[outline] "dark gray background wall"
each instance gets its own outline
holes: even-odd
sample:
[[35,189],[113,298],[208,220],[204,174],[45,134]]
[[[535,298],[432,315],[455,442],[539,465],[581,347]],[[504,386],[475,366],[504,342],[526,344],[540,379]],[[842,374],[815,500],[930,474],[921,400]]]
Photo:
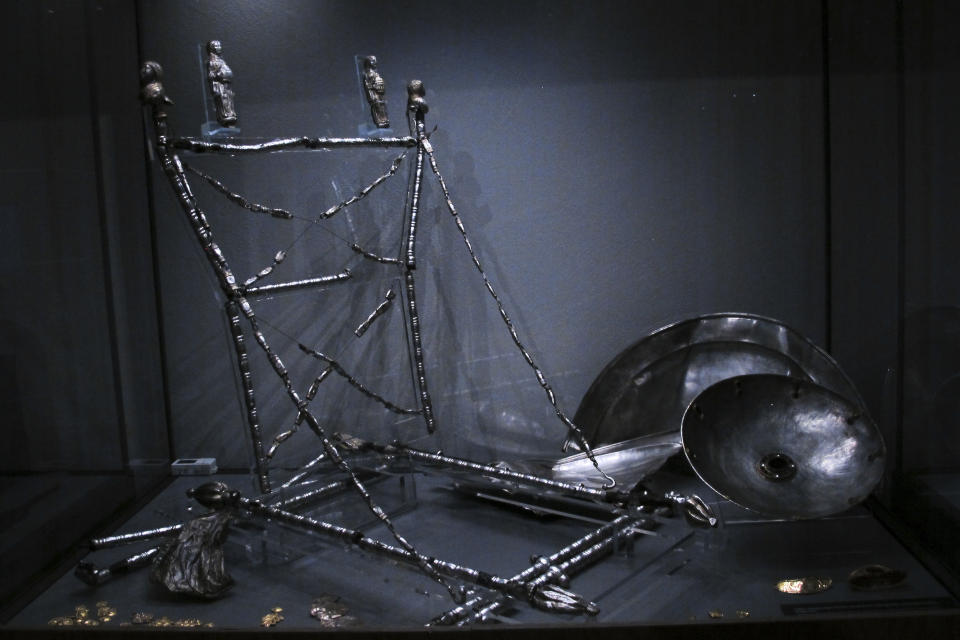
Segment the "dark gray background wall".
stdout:
[[960,8],[951,2],[905,7],[904,18],[910,47],[904,61],[903,104],[903,176],[902,268],[904,323],[904,392],[902,442],[903,467],[907,469],[955,469],[960,451],[960,341],[960,226],[957,222],[957,204],[960,200],[960,185],[956,179],[960,128],[954,115],[960,107],[960,49],[946,34],[943,26],[960,24]]
[[5,446],[0,447],[0,469],[5,471],[70,470],[123,471],[128,458],[164,458],[168,455],[154,289],[141,125],[136,103],[137,41],[135,13],[131,4],[44,1],[5,3],[2,8],[4,97],[0,106],[0,212],[0,417]]
[[[596,3],[587,9],[580,3],[316,3],[144,2],[140,4],[143,54],[164,64],[167,90],[176,102],[170,117],[182,134],[196,135],[203,118],[197,44],[217,37],[234,72],[243,136],[351,135],[366,117],[359,100],[353,55],[373,53],[379,56],[392,112],[398,121],[408,78],[419,77],[426,83],[437,155],[469,231],[518,325],[568,411],[573,412],[590,383],[612,356],[656,327],[696,314],[719,311],[747,311],[779,318],[823,344],[828,333],[821,7],[816,3]],[[434,190],[429,195],[419,252],[444,278],[423,275],[427,358],[445,432],[438,444],[478,455],[556,455],[565,432],[512,347]],[[196,251],[164,186],[157,189],[161,276],[171,375],[171,418],[178,455],[216,455],[227,464],[243,463],[243,450],[210,436],[210,428],[242,420],[236,394],[223,401],[233,383],[220,316]],[[336,202],[335,194],[316,185],[360,179],[342,166],[298,169],[286,161],[241,170],[206,158],[200,160],[231,187],[248,195],[274,193],[290,208]],[[229,245],[235,221],[214,226]],[[200,384],[189,375],[200,359],[206,362]],[[478,360],[479,374],[465,365]]]
[[159,479],[156,474],[131,474],[152,459],[163,474],[169,455],[153,266],[142,127],[138,105],[136,8],[129,2],[30,1],[0,4],[3,99],[0,103],[0,437],[0,450],[0,623],[4,623],[42,587],[42,576],[66,558],[82,536],[91,536],[112,513],[147,492]]
[[[951,215],[956,57],[947,34],[956,17],[949,3],[812,2],[565,3],[407,3],[47,2],[10,4],[4,23],[8,84],[20,93],[3,104],[3,363],[4,469],[120,469],[128,460],[167,456],[167,415],[174,455],[216,455],[227,467],[247,464],[242,418],[217,290],[168,189],[152,166],[153,197],[148,194],[136,80],[139,55],[164,63],[175,129],[195,136],[204,117],[197,45],[217,36],[234,71],[244,136],[351,135],[365,119],[352,56],[377,53],[396,120],[406,79],[420,76],[427,84],[437,156],[479,252],[527,342],[570,413],[595,375],[620,350],[657,326],[699,313],[738,309],[777,317],[831,349],[855,380],[893,448],[916,466],[947,464],[953,451],[915,433],[953,433],[957,299]],[[553,455],[564,433],[511,345],[431,185],[422,222],[420,278],[431,383],[446,428],[437,444],[481,455]],[[393,156],[343,159],[322,153],[238,161],[200,158],[195,162],[253,198],[305,212],[322,209],[378,175]],[[373,307],[394,276],[367,270],[363,288],[269,301],[262,314],[286,332],[334,349],[344,328]],[[305,246],[284,267],[290,275],[336,271],[351,262],[342,239],[352,233],[387,247],[403,189],[393,186],[328,231],[309,230]],[[235,215],[198,187],[238,273],[253,272],[301,231]],[[372,340],[346,347],[342,357],[403,401],[411,392],[389,323]],[[274,336],[303,388],[315,372],[299,358],[294,341]],[[332,386],[325,417],[337,421],[357,407],[351,395]],[[265,413],[289,409],[274,388],[261,399]],[[387,420],[383,435],[413,436],[415,425]],[[269,417],[270,434],[287,427],[289,415]],[[898,445],[904,422],[912,454]],[[902,415],[896,402],[902,390],[908,402]]]

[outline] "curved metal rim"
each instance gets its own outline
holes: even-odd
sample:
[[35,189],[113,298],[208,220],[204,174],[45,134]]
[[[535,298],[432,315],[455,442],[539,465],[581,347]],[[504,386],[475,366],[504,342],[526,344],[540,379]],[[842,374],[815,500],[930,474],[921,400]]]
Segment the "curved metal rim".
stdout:
[[[688,447],[684,444],[682,448],[687,461],[700,480],[721,497],[751,512],[766,516],[770,515],[739,502],[720,490],[700,472],[696,465],[690,458]],[[697,398],[705,394],[715,387],[724,384],[729,384],[730,380],[754,377],[776,376],[776,374],[749,374],[751,375],[738,376],[720,381],[701,391]],[[814,519],[835,513],[836,511],[819,515],[806,516],[778,515],[773,517],[795,520],[801,520]],[[681,424],[681,441],[685,443],[684,426],[687,421],[687,417],[696,401],[696,397],[685,410]],[[807,381],[811,385],[846,402],[851,402],[849,399],[821,385]],[[881,448],[881,458],[886,459],[886,445],[878,429],[877,433]],[[870,488],[870,493],[874,490],[882,477]]]
[[[584,425],[583,410],[595,397],[600,395],[604,378],[635,350],[643,344],[686,325],[707,320],[715,320],[731,318],[759,321],[784,328],[809,347],[827,362],[831,364],[847,386],[852,396],[846,398],[864,409],[865,404],[851,379],[832,356],[801,332],[779,320],[761,315],[743,312],[718,312],[683,319],[663,326],[640,339],[621,351],[597,376],[582,398],[573,422],[580,426],[591,445],[596,444],[592,439],[597,429],[606,417],[606,413],[594,426]],[[572,442],[568,439],[564,444],[564,449]],[[610,403],[606,411],[615,404]]]

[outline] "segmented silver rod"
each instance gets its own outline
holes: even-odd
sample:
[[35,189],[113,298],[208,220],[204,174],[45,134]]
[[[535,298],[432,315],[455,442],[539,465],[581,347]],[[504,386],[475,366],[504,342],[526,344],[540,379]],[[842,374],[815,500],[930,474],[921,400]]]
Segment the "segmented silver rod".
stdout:
[[[248,210],[259,213],[264,213],[282,219],[291,219],[295,217],[290,211],[280,208],[269,207],[250,201],[238,193],[232,191],[218,180],[184,162],[184,167],[203,179],[230,201]],[[378,186],[396,173],[407,152],[403,151],[393,162],[388,170],[350,198],[330,208],[320,215],[314,222],[332,217],[342,209],[355,203],[365,197]]]
[[[280,488],[285,489],[290,487],[298,483],[309,474],[312,469],[326,458],[326,453],[324,452],[314,458],[304,465],[299,472],[280,485]],[[303,419],[298,416],[298,419]]]
[[[440,172],[431,147],[427,144],[419,145],[426,151],[432,170],[438,181],[448,209],[454,219],[469,254],[488,292],[496,304],[500,315],[509,332],[514,343],[527,363],[534,372],[539,384],[544,391],[557,416],[576,436],[577,440],[596,469],[608,482],[607,487],[616,486],[616,481],[601,469],[590,446],[579,427],[559,408],[555,394],[538,365],[521,341],[514,325],[506,311],[502,301],[488,277],[468,237],[467,232],[452,200],[444,180]],[[418,131],[422,124],[418,122]]]
[[436,423],[431,400],[428,389],[421,336],[420,323],[417,306],[414,271],[415,267],[415,240],[422,185],[424,150],[429,143],[424,135],[423,120],[427,107],[420,94],[420,100],[415,106],[412,101],[414,97],[410,87],[419,81],[414,81],[408,85],[408,113],[411,133],[416,135],[417,149],[417,158],[412,178],[407,223],[406,247],[403,257],[403,264],[405,268],[405,285],[409,346],[415,370],[415,382],[420,401],[421,410],[428,433],[435,433]]
[[[599,542],[613,538],[615,541],[628,528],[643,524],[627,515],[623,515],[578,539],[549,556],[536,558],[532,565],[510,579],[510,582],[528,585],[533,580],[543,576],[563,582],[563,577],[557,570],[556,564],[562,562]],[[470,613],[486,599],[481,597],[476,598],[437,617],[430,621],[427,626],[452,624]]]
[[253,153],[263,153],[298,149],[317,150],[351,147],[377,147],[381,148],[400,147],[413,147],[417,145],[416,139],[412,137],[333,138],[290,137],[274,139],[260,143],[244,144],[213,142],[191,137],[179,137],[170,141],[169,146],[175,149],[186,150],[198,153],[221,153],[230,154]]
[[414,275],[413,270],[407,269],[405,276],[405,286],[406,290],[408,318],[413,356],[416,373],[416,381],[420,399],[421,409],[428,432],[433,433],[436,429],[436,424],[433,412],[431,399],[428,391],[420,328],[420,322],[417,308]]
[[110,565],[111,571],[116,571],[121,569],[126,570],[137,568],[149,564],[159,551],[159,547],[152,548],[119,561]]
[[[165,106],[169,101],[159,82],[160,66],[153,62],[146,62],[141,75],[144,101],[151,106],[157,145],[157,152],[164,170],[216,275],[228,299],[235,302],[247,318],[255,338],[281,381],[289,398],[303,414],[309,426],[320,440],[327,455],[351,480],[354,487],[370,511],[383,523],[394,538],[413,556],[424,573],[444,586],[457,603],[464,601],[462,593],[446,582],[431,564],[429,559],[421,554],[398,532],[385,512],[378,506],[329,439],[320,423],[310,412],[293,388],[286,370],[279,358],[273,353],[259,327],[252,309],[240,290],[224,256],[213,240],[212,232],[204,216],[197,206],[179,159],[167,149],[168,142]],[[260,150],[276,150],[260,145]],[[263,493],[270,493],[268,487]]]
[[266,277],[272,273],[275,267],[282,263],[286,257],[286,252],[281,250],[276,253],[271,264],[261,270],[255,275],[249,278],[242,283],[245,290],[249,291],[249,288],[258,281]]
[[[240,506],[256,514],[266,516],[285,523],[305,528],[354,545],[359,548],[407,562],[416,562],[417,558],[407,550],[364,536],[362,532],[318,520],[277,507],[267,506],[258,501],[240,498]],[[548,580],[562,578],[551,562],[539,562],[518,575],[521,579],[509,579],[448,561],[430,558],[431,565],[445,575],[518,597],[526,597],[532,577],[548,576]],[[582,555],[602,542],[604,538],[613,536],[615,542],[622,530],[634,520],[628,516],[623,516],[577,540],[550,558],[567,558],[575,554]]]
[[323,486],[282,500],[276,506],[280,507],[286,510],[295,510],[307,504],[343,491],[351,487],[351,483],[349,479],[339,479]]
[[89,550],[98,550],[117,547],[144,540],[175,535],[183,528],[184,524],[177,524],[158,528],[130,533],[91,539],[88,543]]
[[353,204],[367,196],[370,192],[387,179],[395,174],[406,155],[406,151],[396,158],[387,172],[380,176],[353,196],[329,208],[318,216],[318,220],[331,218],[341,210]]
[[101,568],[88,561],[80,561],[75,569],[74,574],[77,578],[91,586],[98,586],[105,583],[116,576],[150,564],[160,551],[160,547],[154,547],[110,564],[107,568]]
[[184,163],[185,168],[203,179],[229,200],[243,208],[258,213],[264,213],[282,219],[290,219],[294,217],[292,213],[284,209],[280,208],[269,207],[249,201],[238,193],[233,192],[222,183],[211,176],[193,167],[186,163]]
[[[199,241],[210,264],[213,269],[228,300],[233,301],[240,296],[240,290],[223,254],[213,237],[211,229],[191,190],[181,162],[177,156],[168,152],[164,144],[166,127],[165,116],[161,118],[155,117],[158,109],[154,106],[154,118],[158,141],[157,150],[164,171]],[[248,426],[253,441],[256,472],[261,493],[270,493],[270,484],[263,451],[259,421],[257,417],[250,374],[242,332],[235,314],[236,308],[228,304],[226,309],[236,352],[238,356],[238,364],[244,389],[244,400],[247,408]]]
[[248,429],[250,433],[255,461],[255,468],[261,493],[270,493],[271,487],[267,467],[267,460],[269,456],[265,454],[262,439],[262,430],[259,420],[251,369],[243,331],[241,324],[239,307],[236,301],[231,299],[226,303],[225,308],[229,321],[231,334],[237,359],[237,365],[240,375],[244,403],[247,414]]
[[245,295],[258,295],[269,294],[315,286],[322,286],[345,281],[350,279],[352,275],[349,269],[344,269],[341,273],[289,282],[258,286],[256,287],[248,287],[244,289]]
[[[157,144],[157,153],[160,159],[162,168],[183,210],[186,214],[193,230],[228,300],[233,300],[240,295],[240,290],[223,254],[213,237],[209,223],[194,197],[180,159],[168,150],[167,125],[163,101],[150,101]],[[260,488],[263,493],[269,493],[270,489],[268,474],[262,456],[262,441],[258,449],[257,444],[260,440],[258,420],[250,421],[251,411],[248,403],[248,425],[254,442],[256,471]],[[234,320],[228,317],[231,323],[231,331],[238,357],[246,352],[241,339],[238,343]],[[245,389],[245,398],[252,400],[252,387]],[[245,384],[249,378],[249,368],[245,377],[242,366],[240,372]],[[147,62],[144,68],[153,65],[159,70],[159,64]],[[230,311],[229,305],[226,309],[229,317]]]
[[416,121],[418,142],[417,155],[413,179],[413,186],[409,213],[408,228],[406,240],[406,267],[413,270],[416,266],[415,251],[416,235],[421,192],[424,156],[424,145],[425,139],[424,124],[422,118],[418,117]]
[[346,380],[349,384],[368,397],[379,403],[392,412],[404,415],[416,415],[420,413],[420,410],[399,407],[369,389],[351,375],[334,359],[320,352],[314,350],[302,344],[298,344],[298,347],[305,353],[317,359],[327,363],[335,372]]
[[458,603],[463,601],[463,594],[444,580],[433,565],[431,560],[417,551],[399,532],[382,508],[374,502],[371,496],[353,470],[340,454],[319,422],[293,387],[288,372],[279,357],[273,352],[260,328],[253,309],[245,298],[239,296],[239,304],[250,325],[256,340],[276,373],[280,379],[289,398],[297,407],[311,429],[320,440],[329,459],[343,472],[347,475],[353,486],[368,508],[388,530],[394,538],[415,560],[424,573],[445,587],[453,600]]
[[354,331],[354,333],[358,338],[363,336],[376,319],[386,313],[396,295],[392,288],[386,292],[384,300],[380,302],[376,308],[369,314],[367,318],[362,321]]
[[399,259],[380,256],[366,251],[355,243],[351,244],[351,249],[357,253],[370,260],[385,264],[393,264],[398,265],[402,263]]
[[221,250],[213,238],[210,226],[204,213],[199,207],[193,194],[179,158],[173,154],[168,154],[165,148],[158,145],[158,151],[161,155],[161,165],[173,187],[181,206],[184,210],[206,256],[216,275],[222,288],[229,298],[239,292],[235,277],[226,261]]
[[[526,592],[531,593],[538,587],[550,583],[558,583],[562,586],[572,577],[614,550],[619,542],[626,536],[631,535],[632,527],[637,522],[628,516],[622,516],[605,526],[611,528],[601,534],[603,527],[578,540],[576,546],[571,545],[548,558],[542,558],[523,573],[513,579],[524,583]],[[482,621],[508,602],[508,598],[500,597],[485,604],[467,617],[456,623],[459,627]],[[546,569],[536,571],[541,566]]]
[[416,449],[402,445],[371,445],[374,449],[386,454],[396,453],[408,456],[412,460],[443,467],[475,472],[484,475],[560,492],[564,494],[605,502],[615,502],[625,498],[625,494],[617,490],[592,488],[577,484],[558,481],[472,461]]
[[[477,607],[481,607],[492,600],[485,596],[477,596],[472,598],[463,604],[435,617],[423,626],[429,627],[434,626],[444,626],[454,624],[470,615],[474,613]],[[493,601],[499,601],[498,597]]]
[[[333,370],[332,366],[327,366],[313,381],[308,389],[305,398],[305,402],[308,404],[313,401],[318,391],[321,384]],[[302,422],[304,418],[302,411],[297,413],[298,414],[294,424],[298,427]]]
[[271,445],[265,454],[267,459],[272,459],[280,445],[293,435],[297,430],[296,425],[295,427],[276,435]]
[[485,621],[491,615],[508,603],[509,599],[504,597],[500,597],[493,600],[485,602],[483,606],[477,609],[470,615],[464,619],[457,622],[457,626],[462,627]]

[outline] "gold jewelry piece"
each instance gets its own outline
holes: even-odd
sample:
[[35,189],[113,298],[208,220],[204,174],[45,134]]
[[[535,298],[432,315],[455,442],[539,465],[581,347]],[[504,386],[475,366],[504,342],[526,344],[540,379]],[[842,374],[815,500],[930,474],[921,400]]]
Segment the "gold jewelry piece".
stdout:
[[110,607],[106,601],[96,602],[97,614],[96,618],[90,616],[90,608],[83,604],[74,606],[74,616],[58,616],[48,620],[48,624],[52,626],[97,626],[103,623],[109,622],[116,616],[116,609]]
[[269,628],[278,624],[285,619],[282,613],[283,609],[280,607],[273,607],[270,612],[263,616],[261,620],[261,626]]
[[789,594],[810,594],[822,592],[830,588],[833,582],[831,578],[806,577],[797,579],[788,579],[782,580],[776,583],[777,590]]
[[117,614],[117,609],[110,606],[108,602],[104,601],[96,602],[97,612],[97,617],[100,622],[110,622]]
[[153,613],[137,612],[131,617],[131,621],[127,623],[121,623],[121,626],[140,625],[165,628],[170,627],[185,628],[208,627],[214,627],[213,623],[206,623],[197,618],[180,619],[174,620],[167,616],[156,617]]
[[201,620],[197,619],[184,619],[180,620],[176,620],[173,624],[173,626],[183,628],[191,628],[200,627],[204,624]]

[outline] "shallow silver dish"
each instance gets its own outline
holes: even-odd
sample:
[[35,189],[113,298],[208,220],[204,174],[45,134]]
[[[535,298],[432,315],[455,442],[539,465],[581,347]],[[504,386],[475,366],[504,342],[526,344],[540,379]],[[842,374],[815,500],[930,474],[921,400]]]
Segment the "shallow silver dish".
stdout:
[[684,412],[692,400],[710,385],[725,379],[746,374],[769,373],[789,376],[810,381],[829,389],[859,406],[864,404],[853,384],[829,355],[804,336],[777,320],[744,313],[720,313],[693,318],[659,329],[620,353],[597,377],[584,397],[574,419],[590,444],[596,447],[663,432],[679,430]]
[[768,516],[795,519],[820,517],[843,511],[864,500],[878,483],[883,473],[885,450],[879,430],[870,418],[857,404],[819,385],[795,378],[777,375],[746,375],[727,379],[709,387],[693,400],[683,418],[681,431],[684,450],[692,467],[702,480],[718,493],[742,506]]
[[[627,489],[656,472],[669,458],[681,450],[682,446],[677,432],[667,432],[627,440],[593,449],[596,460],[605,473],[614,478],[620,486]],[[572,483],[581,483],[587,486],[600,487],[607,483],[607,479],[599,473],[584,452],[558,459],[549,469],[549,476],[555,480]]]

